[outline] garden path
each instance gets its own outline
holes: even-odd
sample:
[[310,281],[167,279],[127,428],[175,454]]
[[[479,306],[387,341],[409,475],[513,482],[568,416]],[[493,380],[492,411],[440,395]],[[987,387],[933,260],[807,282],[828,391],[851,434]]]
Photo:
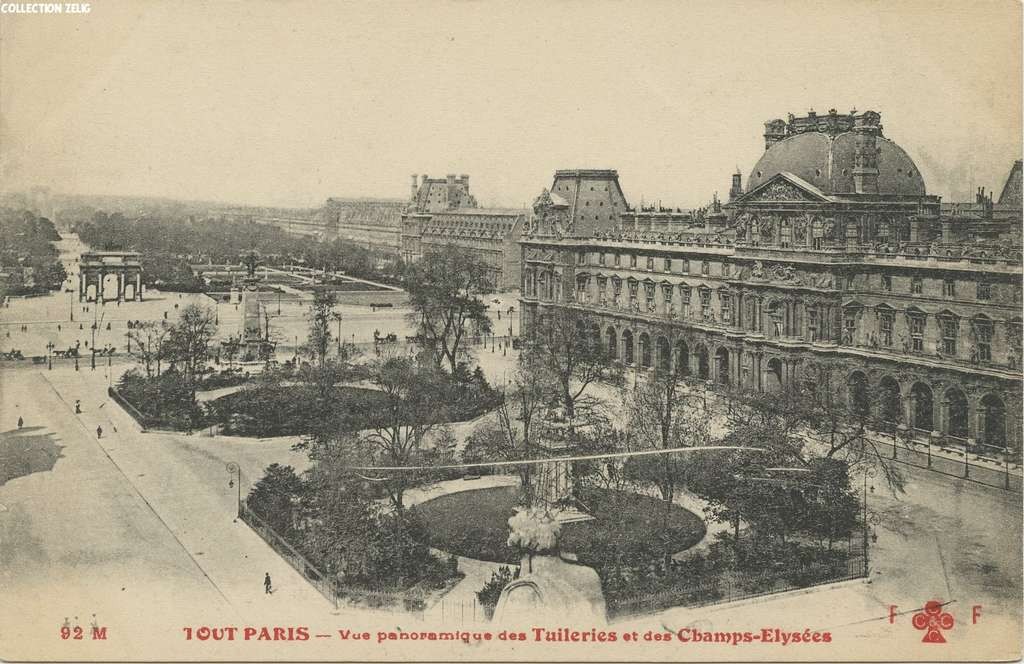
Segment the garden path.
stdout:
[[[503,565],[459,556],[459,570],[466,576],[437,602],[426,610],[424,617],[433,624],[470,624],[476,622],[484,622],[484,616],[477,600],[476,594],[491,578],[492,573],[497,571]],[[405,495],[405,503],[410,506],[445,495],[465,491],[514,485],[519,481],[517,477],[502,475],[489,475],[470,481],[461,479],[444,481],[429,486],[409,490]]]

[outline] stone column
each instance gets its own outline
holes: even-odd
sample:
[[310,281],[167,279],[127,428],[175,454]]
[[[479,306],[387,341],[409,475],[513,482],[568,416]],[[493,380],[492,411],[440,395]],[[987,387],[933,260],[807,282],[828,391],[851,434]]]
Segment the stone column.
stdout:
[[136,272],[135,301],[142,301],[141,282],[141,271]]

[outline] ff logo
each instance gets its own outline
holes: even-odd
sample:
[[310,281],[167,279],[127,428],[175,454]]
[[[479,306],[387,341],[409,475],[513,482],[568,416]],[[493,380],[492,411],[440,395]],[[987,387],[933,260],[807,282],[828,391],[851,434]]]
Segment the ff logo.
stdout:
[[[912,618],[912,624],[914,628],[925,632],[922,642],[927,643],[947,643],[942,631],[952,629],[955,621],[953,615],[943,610],[943,604],[935,599],[926,603],[923,609],[914,614]],[[981,615],[982,605],[972,605],[971,610],[971,623],[976,625]],[[897,615],[897,605],[889,605],[889,620],[890,624],[894,623]]]
[[954,619],[951,614],[943,611],[942,604],[934,599],[926,603],[923,611],[915,614],[912,619],[912,624],[916,629],[926,631],[921,642],[930,643],[947,643],[941,630],[950,630],[954,625]]

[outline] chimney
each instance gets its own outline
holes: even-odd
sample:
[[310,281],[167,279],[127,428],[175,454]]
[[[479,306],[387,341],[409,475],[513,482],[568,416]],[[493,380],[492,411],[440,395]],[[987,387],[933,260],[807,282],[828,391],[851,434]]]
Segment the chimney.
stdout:
[[411,177],[411,198],[415,199],[417,194],[418,189],[417,184],[417,175],[413,174]]
[[448,174],[446,177],[446,183],[450,186],[455,184],[456,176],[453,174]]
[[855,192],[859,194],[878,194],[878,155],[877,138],[881,133],[881,127],[878,114],[868,110],[861,117],[861,121],[857,123],[853,129],[855,136],[854,164],[853,173]]
[[468,190],[469,180],[469,175],[465,174],[461,174],[459,178],[460,183],[466,187]]
[[738,169],[732,176],[732,182],[729,194],[729,201],[733,201],[742,195],[743,192],[742,187],[742,176]]
[[786,137],[786,123],[780,119],[776,119],[765,122],[765,130],[764,134],[765,144],[765,150],[767,150],[775,143]]

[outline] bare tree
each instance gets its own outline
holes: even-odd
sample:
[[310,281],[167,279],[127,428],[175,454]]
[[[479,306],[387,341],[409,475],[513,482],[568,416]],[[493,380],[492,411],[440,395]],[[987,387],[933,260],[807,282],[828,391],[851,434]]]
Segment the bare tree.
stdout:
[[[536,356],[529,354],[520,354],[518,365],[505,389],[502,402],[496,410],[495,419],[488,419],[471,434],[464,453],[464,458],[471,460],[493,460],[514,461],[534,458],[540,444],[537,419],[547,407],[546,396],[549,391],[542,368],[536,365]],[[534,466],[530,464],[516,466],[519,475],[524,506],[533,506],[533,488],[531,480]]]
[[[423,452],[430,433],[440,424],[447,420],[447,399],[448,381],[434,366],[423,367],[408,358],[393,357],[384,361],[375,367],[372,379],[387,398],[387,405],[381,417],[359,439],[373,451],[372,456],[377,465],[389,467],[406,467],[422,465],[429,460]],[[413,471],[385,472],[387,479],[383,481],[394,509],[400,514],[404,511],[403,497],[406,490],[424,479],[425,473]]]
[[164,343],[172,328],[163,321],[145,321],[137,324],[129,332],[129,339],[135,342],[134,349],[131,354],[144,366],[147,377],[153,377],[155,368],[155,375],[160,377],[162,369],[162,360],[167,356],[164,347]]
[[197,381],[209,358],[210,344],[217,330],[213,311],[191,303],[184,308],[178,321],[171,327],[168,340],[165,344],[170,346],[173,359],[181,365],[183,375],[192,392],[192,396],[194,401]]
[[532,364],[548,374],[557,393],[557,398],[570,422],[576,420],[581,414],[581,404],[586,411],[598,405],[584,396],[589,386],[598,381],[618,382],[621,378],[621,370],[610,358],[603,348],[596,323],[589,315],[574,308],[557,308],[540,315],[525,352],[533,356]]
[[422,259],[408,268],[405,283],[412,309],[409,318],[439,367],[446,363],[454,375],[461,357],[466,351],[464,341],[470,325],[480,334],[490,333],[492,325],[487,313],[487,306],[479,297],[491,291],[492,286],[489,266],[472,251],[451,245],[447,245],[439,249],[428,251]]

